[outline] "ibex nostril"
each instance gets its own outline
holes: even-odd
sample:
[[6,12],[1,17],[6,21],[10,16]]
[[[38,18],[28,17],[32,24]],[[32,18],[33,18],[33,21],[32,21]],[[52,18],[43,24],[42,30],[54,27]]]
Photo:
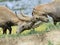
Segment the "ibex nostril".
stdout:
[[49,22],[49,20],[46,21]]

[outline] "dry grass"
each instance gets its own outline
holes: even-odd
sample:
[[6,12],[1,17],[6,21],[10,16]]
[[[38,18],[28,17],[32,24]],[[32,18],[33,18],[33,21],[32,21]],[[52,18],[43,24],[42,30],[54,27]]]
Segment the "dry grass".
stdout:
[[52,42],[53,44],[54,45],[60,45],[60,30],[53,30],[47,33],[46,34],[47,37],[46,38],[47,40]]
[[31,35],[29,36],[25,36],[21,37],[11,38],[12,37],[8,38],[7,37],[5,38],[0,38],[0,45],[39,45],[41,41],[40,37],[41,38],[39,35]]
[[0,45],[60,45],[60,31],[58,30],[52,30],[52,31],[41,34],[34,34],[26,36],[15,37],[15,38],[10,37],[0,38]]

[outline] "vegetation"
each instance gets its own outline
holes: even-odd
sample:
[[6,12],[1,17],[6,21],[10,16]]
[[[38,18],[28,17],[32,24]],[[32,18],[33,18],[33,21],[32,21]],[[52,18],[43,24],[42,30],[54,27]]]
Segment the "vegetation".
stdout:
[[59,22],[55,27],[53,24],[49,23],[44,23],[38,27],[34,29],[26,30],[20,34],[16,34],[17,26],[13,26],[12,29],[12,34],[10,35],[8,34],[10,32],[7,30],[8,33],[7,34],[3,35],[2,33],[2,29],[0,27],[0,37],[5,37],[5,36],[9,37],[12,36],[11,37],[24,36],[34,34],[40,34],[51,31],[51,30],[55,30],[58,29],[59,31],[60,27]]
[[49,45],[53,45],[53,44],[49,39],[48,44]]
[[[0,38],[3,43],[0,43],[0,44],[3,44],[4,43],[5,44],[5,42],[3,42],[3,39],[4,39],[4,41],[6,41],[6,43],[9,43],[11,41],[11,42],[14,42],[17,41],[18,42],[19,40],[22,41],[23,40],[23,42],[25,42],[26,41],[26,43],[29,43],[30,44],[29,41],[31,41],[31,40],[35,40],[32,42],[36,41],[40,43],[38,40],[40,40],[41,39],[42,41],[44,41],[43,43],[46,42],[46,41],[44,41],[44,38],[45,38],[44,34],[45,35],[46,32],[48,35],[47,36],[46,39],[49,39],[47,40],[47,43],[46,43],[47,45],[54,45],[54,43],[53,42],[51,42],[52,39],[54,39],[53,37],[51,40],[49,40],[53,36],[55,37],[54,35],[55,33],[53,33],[53,30],[56,30],[56,29],[59,30],[60,29],[60,26],[59,23],[55,26],[53,24],[50,23],[44,23],[40,25],[40,26],[34,29],[26,30],[20,34],[16,34],[17,26],[14,26],[12,27],[14,29],[12,30],[12,34],[10,35],[7,33],[7,34],[5,34],[4,35],[2,34],[2,29],[0,28]],[[21,43],[19,42],[19,44],[24,44],[24,43]],[[56,34],[56,36],[58,35],[59,36],[58,34],[60,34],[60,33]],[[60,45],[60,43],[58,42],[58,45]],[[47,32],[50,32],[50,33],[47,33]],[[56,37],[56,39],[59,37]],[[7,30],[8,33],[9,31]],[[54,32],[56,32],[56,31],[54,31]],[[52,36],[50,34],[52,34]],[[51,36],[50,38],[49,36]],[[48,35],[50,35],[48,36]],[[59,40],[60,38],[58,40]],[[16,40],[16,39],[18,39]],[[24,40],[25,39],[25,41]],[[30,40],[30,39],[32,39]],[[55,40],[54,41],[55,42]],[[16,44],[14,43],[14,44]],[[52,31],[51,30],[52,30]],[[51,32],[50,31],[51,31]],[[59,32],[59,31],[58,31]],[[53,33],[53,34],[52,33]],[[48,37],[48,38],[47,37]],[[33,39],[34,38],[34,39]],[[10,40],[10,41],[9,41]],[[9,42],[8,42],[9,41]],[[27,42],[28,41],[28,42]],[[57,42],[56,42],[57,43]],[[32,44],[32,43],[31,44]]]

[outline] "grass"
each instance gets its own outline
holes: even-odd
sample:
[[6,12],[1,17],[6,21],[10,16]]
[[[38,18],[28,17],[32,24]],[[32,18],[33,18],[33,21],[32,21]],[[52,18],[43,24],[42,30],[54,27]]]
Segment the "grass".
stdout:
[[[32,37],[32,40],[35,40],[33,41],[34,42],[34,41],[38,41],[40,43],[38,40],[41,38],[43,38],[43,41],[45,39],[45,36],[44,36],[46,32],[51,31],[50,33],[47,33],[49,35],[52,34],[52,37],[54,36],[55,33],[53,34],[51,33],[52,31],[51,30],[56,30],[57,29],[59,30],[60,29],[60,26],[59,23],[55,26],[53,24],[50,23],[43,23],[43,24],[36,28],[35,29],[26,30],[20,34],[16,34],[17,26],[14,26],[12,27],[12,34],[11,35],[8,34],[10,32],[7,30],[7,34],[5,34],[4,35],[2,34],[2,29],[0,28],[0,38],[3,43],[0,44],[2,44],[5,43],[5,42],[3,42],[3,39],[5,39],[6,43],[10,43],[8,42],[9,40],[13,42],[14,40],[18,42],[18,40],[20,39],[20,41],[25,41],[26,43],[29,43],[30,39]],[[51,41],[49,39],[47,40],[47,45],[54,45],[54,43]],[[57,45],[60,45],[59,41]],[[24,40],[28,40],[28,42]],[[30,35],[29,37],[28,35]],[[49,37],[50,38],[51,36]],[[15,39],[18,39],[18,40]],[[11,37],[13,37],[11,38]],[[58,38],[56,37],[56,38]],[[29,40],[28,39],[29,38]],[[33,39],[33,38],[35,38]],[[20,44],[20,42],[19,43]],[[56,32],[56,31],[55,31]],[[58,33],[59,34],[59,33]],[[34,36],[35,36],[35,37]],[[47,39],[47,38],[46,38]],[[52,39],[51,40],[52,40]],[[22,44],[23,44],[23,43]]]
[[49,23],[44,23],[38,27],[34,29],[26,30],[20,34],[16,34],[17,26],[13,26],[12,29],[12,34],[10,36],[8,33],[10,32],[7,30],[7,34],[6,35],[3,35],[2,33],[2,29],[0,27],[0,37],[6,37],[4,36],[11,37],[9,36],[15,37],[20,36],[18,35],[22,36],[34,34],[40,33],[39,34],[46,32],[47,32],[54,29],[54,30],[59,29],[60,29],[60,27],[59,22],[55,27],[53,24]]
[[53,45],[53,44],[49,39],[48,44],[49,45]]

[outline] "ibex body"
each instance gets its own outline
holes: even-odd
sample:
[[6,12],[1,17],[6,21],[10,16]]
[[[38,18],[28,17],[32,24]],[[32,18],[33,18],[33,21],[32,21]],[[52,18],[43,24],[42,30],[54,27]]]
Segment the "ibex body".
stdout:
[[52,2],[51,3],[39,5],[34,8],[32,13],[33,17],[38,19],[39,17],[41,21],[48,22],[48,16],[52,17],[55,25],[56,25],[56,23],[60,21],[60,0],[56,0]]
[[37,20],[36,21],[33,17],[23,16],[22,14],[18,16],[14,13],[12,12],[14,11],[12,11],[6,7],[4,6],[0,6],[0,27],[4,28],[3,29],[3,34],[5,34],[7,29],[9,29],[10,33],[9,31],[10,35],[12,30],[11,26],[18,25],[18,28],[17,33],[21,33],[22,32],[26,29],[31,29],[33,25],[34,25]]

